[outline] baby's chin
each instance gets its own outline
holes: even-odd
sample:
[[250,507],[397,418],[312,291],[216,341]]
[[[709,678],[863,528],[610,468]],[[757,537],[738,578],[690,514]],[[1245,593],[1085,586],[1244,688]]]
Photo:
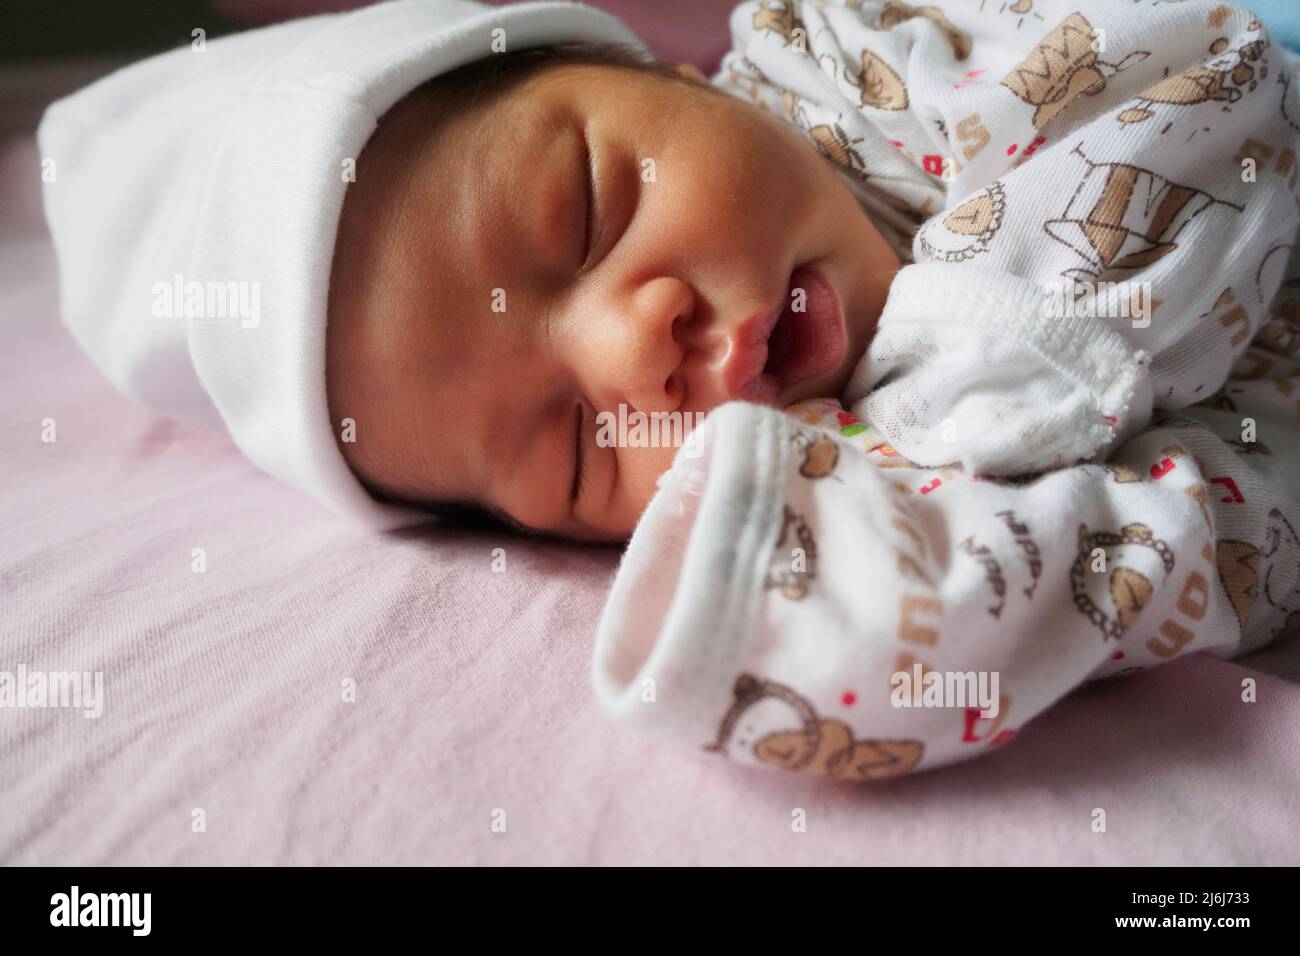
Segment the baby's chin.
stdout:
[[851,349],[842,366],[831,376],[799,386],[780,396],[778,400],[769,405],[782,410],[796,404],[816,399],[839,400],[843,394],[855,367],[860,359],[860,355],[853,355]]

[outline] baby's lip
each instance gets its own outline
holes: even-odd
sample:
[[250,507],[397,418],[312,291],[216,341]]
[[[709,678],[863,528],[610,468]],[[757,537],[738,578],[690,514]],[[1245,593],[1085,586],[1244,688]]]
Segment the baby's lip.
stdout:
[[782,300],[764,312],[749,319],[734,332],[723,372],[723,388],[728,400],[744,400],[774,405],[778,388],[776,381],[762,374],[768,358],[768,341],[785,307],[786,296]]
[[[794,270],[782,299],[765,312],[751,318],[738,328],[732,338],[732,346],[723,369],[723,386],[728,398],[773,405],[792,388],[828,375],[842,364],[848,347],[848,337],[840,302],[829,280],[816,269],[801,267]],[[794,311],[793,292],[802,288],[804,295],[802,311]]]

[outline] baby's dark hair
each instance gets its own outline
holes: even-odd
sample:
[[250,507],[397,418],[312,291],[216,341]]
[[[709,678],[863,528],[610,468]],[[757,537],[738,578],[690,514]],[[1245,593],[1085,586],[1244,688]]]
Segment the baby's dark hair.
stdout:
[[642,72],[676,82],[691,82],[675,68],[657,59],[645,50],[630,44],[607,42],[584,42],[574,41],[493,54],[470,62],[428,81],[421,89],[447,94],[470,110],[484,101],[549,68],[571,65],[607,66]]

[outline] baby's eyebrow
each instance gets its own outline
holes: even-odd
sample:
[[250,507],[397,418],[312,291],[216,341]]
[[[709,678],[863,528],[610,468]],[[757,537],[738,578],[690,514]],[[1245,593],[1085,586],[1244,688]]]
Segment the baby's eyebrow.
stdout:
[[[566,208],[570,200],[558,195],[555,181],[560,141],[572,132],[575,142],[578,137],[574,110],[564,102],[545,108],[518,131],[511,127],[499,130],[491,125],[481,128],[480,136],[490,145],[483,163],[455,163],[456,213],[461,219],[462,245],[474,248],[481,264],[474,266],[495,271],[512,266],[520,267],[553,259],[559,241],[552,215]],[[429,254],[440,260],[448,254],[447,249],[429,249]],[[488,286],[503,286],[501,280],[493,280]],[[563,163],[571,162],[566,154]]]
[[[480,473],[519,476],[538,472],[539,450],[555,449],[556,425],[561,426],[560,435],[569,436],[572,419],[568,414],[556,414],[557,406],[551,402],[537,402],[527,409],[516,407],[509,415],[499,410],[490,416],[487,433],[478,435],[477,451],[472,457],[471,473],[476,467]],[[487,518],[518,533],[528,536],[548,536],[555,532],[524,523],[509,513],[499,500],[518,491],[518,485],[502,486],[488,479],[465,506]],[[541,463],[544,471],[554,467],[554,460],[548,457]],[[562,459],[569,458],[566,450]]]

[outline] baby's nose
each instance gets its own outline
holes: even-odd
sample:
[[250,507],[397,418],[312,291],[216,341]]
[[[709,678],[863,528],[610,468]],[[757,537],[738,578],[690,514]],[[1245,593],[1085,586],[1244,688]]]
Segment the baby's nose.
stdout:
[[635,344],[629,344],[620,361],[611,363],[611,370],[615,370],[615,379],[609,383],[612,392],[621,394],[621,399],[634,409],[647,413],[674,410],[681,405],[687,386],[683,368],[684,349],[671,336],[673,327],[669,325],[667,334]]
[[662,277],[647,282],[635,296],[627,322],[622,355],[616,364],[623,379],[621,383],[610,383],[625,390],[627,403],[644,412],[671,411],[681,404],[687,384],[682,367],[688,349],[695,306],[695,295],[688,285],[674,278]]

